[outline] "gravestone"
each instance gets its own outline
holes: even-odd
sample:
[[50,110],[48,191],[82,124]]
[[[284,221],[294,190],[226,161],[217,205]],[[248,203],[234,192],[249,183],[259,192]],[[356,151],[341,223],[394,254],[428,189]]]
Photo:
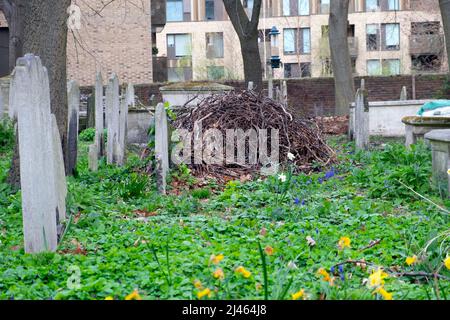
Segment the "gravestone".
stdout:
[[104,92],[103,84],[103,80],[100,72],[96,74],[95,93],[95,117],[96,139],[96,143],[98,147],[97,149],[98,153],[98,158],[102,157],[105,151],[104,134],[104,101],[103,90]]
[[117,154],[119,149],[117,145],[119,141],[119,129],[120,107],[119,84],[119,80],[116,74],[113,74],[109,80],[108,85],[106,91],[106,107],[107,129],[107,145],[106,149],[107,153],[107,160],[108,164],[117,163]]
[[65,171],[64,163],[64,159],[62,149],[62,145],[55,115],[51,114],[52,143],[53,150],[52,153],[54,165],[55,175],[55,190],[57,190],[57,215],[60,223],[66,220],[66,207],[67,187]]
[[287,82],[285,81],[282,82],[281,97],[281,102],[286,108],[288,105],[288,99],[287,86]]
[[167,114],[163,103],[159,103],[156,108],[155,113],[155,149],[156,167],[157,183],[159,192],[165,194],[166,190],[166,178],[169,168],[169,148],[168,125]]
[[66,173],[69,175],[73,175],[76,167],[78,147],[79,116],[80,102],[80,90],[77,82],[72,80],[68,84],[68,103],[69,107],[68,118],[68,143],[67,164]]
[[400,98],[401,101],[404,101],[408,99],[407,96],[407,90],[406,86],[403,86],[401,91]]
[[367,95],[367,90],[365,90],[362,82],[362,87],[357,90],[355,101],[355,122],[354,124],[355,128],[355,132],[354,132],[356,148],[359,149],[367,150],[369,143],[369,105]]
[[447,172],[450,167],[450,129],[444,129],[440,130],[433,130],[425,134],[425,139],[429,141],[431,145],[432,153],[432,162],[433,182],[440,192],[442,194],[448,197],[450,196],[449,189],[449,176]]
[[55,117],[50,112],[50,93],[47,69],[43,67],[40,58],[28,53],[23,57],[18,59],[16,67],[12,74],[10,93],[10,105],[14,116],[17,120],[18,126],[21,187],[24,241],[25,253],[37,253],[47,251],[55,251],[57,247],[58,235],[58,220],[63,220],[65,215],[65,195],[66,189],[62,149]]
[[118,152],[118,162],[117,160],[118,165],[123,165],[125,161],[126,149],[127,142],[128,120],[128,116],[129,108],[132,108],[134,105],[135,96],[134,95],[134,88],[132,84],[128,84],[125,95],[122,99],[120,107],[119,128],[119,133]]
[[88,98],[87,103],[87,123],[86,128],[94,128],[95,126],[95,97],[94,95],[90,95]]
[[274,92],[273,84],[273,80],[271,76],[268,80],[268,97],[271,99],[273,99],[273,90]]
[[89,145],[88,162],[89,170],[93,172],[97,172],[98,170],[98,148],[96,144],[97,143],[93,143],[95,144]]
[[248,86],[248,91],[253,91],[254,89],[254,85],[253,81],[249,81]]

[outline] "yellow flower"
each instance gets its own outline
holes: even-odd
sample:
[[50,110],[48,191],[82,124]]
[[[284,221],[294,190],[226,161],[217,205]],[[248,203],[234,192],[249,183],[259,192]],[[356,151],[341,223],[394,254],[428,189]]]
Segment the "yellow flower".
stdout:
[[111,296],[109,296],[104,299],[106,300],[113,300],[115,299]]
[[330,281],[331,279],[329,274],[324,268],[320,268],[317,272],[317,274],[322,276],[324,281]]
[[447,172],[448,175],[450,175],[450,169],[448,169]]
[[238,274],[239,273],[245,278],[249,278],[251,276],[251,272],[247,270],[242,266],[240,266],[235,270]]
[[223,270],[220,268],[219,268],[214,271],[213,276],[216,279],[222,279],[220,280],[224,279],[225,276]]
[[203,288],[202,284],[199,280],[195,280],[194,282],[194,286],[195,288],[200,290],[201,289]]
[[291,295],[292,296],[292,300],[297,300],[303,297],[304,297],[304,289],[301,290]]
[[341,237],[339,241],[338,240],[338,245],[339,249],[343,250],[344,248],[349,247],[350,247],[350,245],[351,241],[349,237]]
[[266,246],[265,249],[266,254],[270,256],[273,255],[274,251],[274,249],[270,246]]
[[392,300],[393,298],[392,294],[388,292],[381,286],[374,291],[374,295],[376,293],[380,294],[383,298],[385,300]]
[[446,267],[446,268],[450,270],[450,256],[448,256],[448,258],[447,256],[445,260],[444,258],[444,264]]
[[198,299],[201,299],[206,296],[211,297],[211,290],[208,288],[207,288],[203,290],[198,292],[197,295]]
[[125,300],[142,300],[142,299],[137,290],[134,290],[133,292],[125,297]]
[[377,271],[372,271],[372,273],[369,277],[368,286],[371,287],[379,287],[383,286],[385,282],[384,279],[388,277],[388,274],[385,272],[380,268],[378,268]]
[[406,264],[409,266],[417,262],[417,257],[418,256],[414,255],[411,257],[407,257],[406,260]]
[[210,262],[217,265],[218,264],[224,259],[224,255],[222,254],[218,254],[220,255],[215,256],[217,255],[211,255],[210,260]]

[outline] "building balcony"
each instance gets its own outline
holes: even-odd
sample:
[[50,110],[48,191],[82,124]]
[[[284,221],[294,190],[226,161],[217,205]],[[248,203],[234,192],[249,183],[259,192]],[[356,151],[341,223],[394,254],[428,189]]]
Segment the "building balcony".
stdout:
[[[329,41],[329,37],[324,37],[320,38],[319,48],[320,52],[319,54],[321,58],[326,58],[331,56]],[[348,37],[349,53],[352,58],[356,58],[358,55],[358,38],[356,37]]]
[[444,36],[441,34],[429,34],[427,35],[412,35],[409,37],[410,51],[410,55],[440,55],[444,50]]

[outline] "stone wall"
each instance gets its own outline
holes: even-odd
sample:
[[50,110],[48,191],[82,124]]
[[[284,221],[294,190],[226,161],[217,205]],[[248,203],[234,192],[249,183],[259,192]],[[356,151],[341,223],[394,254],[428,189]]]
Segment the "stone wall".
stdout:
[[[406,85],[408,94],[408,99],[434,99],[442,87],[446,75],[416,75],[415,77],[409,76],[375,77],[364,77],[369,94],[369,101],[399,100],[402,87]],[[306,79],[287,79],[288,91],[289,105],[293,107],[297,114],[308,116],[313,116],[332,115],[334,112],[334,82],[332,78],[310,78]],[[146,105],[150,105],[150,97],[154,94],[156,98],[155,102],[161,101],[162,97],[158,89],[167,83],[154,83],[146,85],[139,85],[135,86],[135,92],[141,102]],[[240,81],[228,81],[223,83],[240,89],[246,88],[244,82]],[[89,95],[91,88],[89,87],[85,87],[82,92]],[[358,88],[361,78],[355,78],[355,86]],[[278,85],[280,81],[275,81],[274,86]],[[413,96],[413,85],[415,89],[415,96]],[[450,92],[448,92],[448,98],[450,98]]]

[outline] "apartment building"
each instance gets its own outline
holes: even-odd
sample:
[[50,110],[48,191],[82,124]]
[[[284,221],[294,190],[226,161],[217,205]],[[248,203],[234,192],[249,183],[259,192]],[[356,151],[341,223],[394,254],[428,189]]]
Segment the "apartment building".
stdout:
[[[444,38],[438,0],[350,0],[349,24],[348,29],[349,49],[355,75],[389,75],[419,73],[439,73],[447,70]],[[166,71],[168,81],[235,79],[244,79],[239,41],[225,10],[222,0],[166,0],[166,25],[154,35],[159,59],[167,59]],[[274,78],[296,78],[332,76],[332,70],[328,37],[328,17],[331,0],[263,0],[259,25],[260,54],[263,62],[262,67],[267,77],[268,71],[267,62],[273,51],[278,51],[282,62],[282,67],[274,70]],[[274,25],[280,32],[277,48],[270,48],[269,31]],[[252,16],[253,0],[241,0],[248,15]]]

